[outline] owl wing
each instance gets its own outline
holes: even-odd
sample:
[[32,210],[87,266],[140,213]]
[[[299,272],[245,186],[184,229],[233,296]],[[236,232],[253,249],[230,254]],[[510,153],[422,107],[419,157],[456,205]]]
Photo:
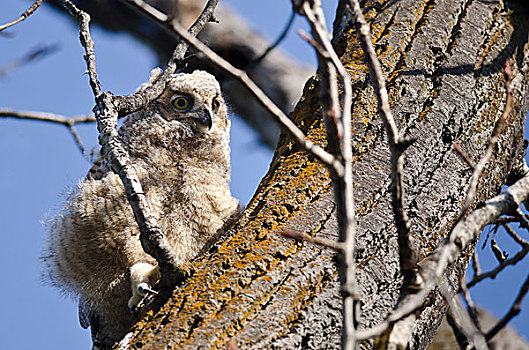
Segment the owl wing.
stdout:
[[87,302],[85,298],[79,298],[78,309],[79,322],[82,328],[89,328],[91,324],[92,313]]

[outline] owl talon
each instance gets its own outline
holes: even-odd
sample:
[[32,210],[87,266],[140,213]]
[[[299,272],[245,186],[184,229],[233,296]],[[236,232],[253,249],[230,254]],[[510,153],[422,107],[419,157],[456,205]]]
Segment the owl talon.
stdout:
[[141,308],[141,304],[148,295],[157,295],[158,293],[151,288],[159,281],[161,276],[158,267],[147,263],[137,263],[130,268],[130,276],[132,295],[128,302],[128,307],[134,315]]
[[144,296],[148,295],[146,294],[150,294],[157,295],[158,293],[158,292],[151,289],[149,285],[146,283],[140,283],[137,288],[138,288],[138,293]]

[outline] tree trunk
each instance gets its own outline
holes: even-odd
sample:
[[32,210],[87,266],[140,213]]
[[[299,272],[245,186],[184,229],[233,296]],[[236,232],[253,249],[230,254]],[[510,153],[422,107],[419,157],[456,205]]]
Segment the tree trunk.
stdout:
[[[471,172],[467,164],[454,152],[452,142],[458,142],[472,160],[477,162],[484,150],[496,120],[502,112],[505,98],[503,68],[508,58],[513,68],[515,104],[502,137],[479,184],[476,204],[496,195],[505,183],[510,171],[523,156],[523,125],[527,108],[521,97],[527,94],[528,72],[522,67],[529,26],[527,11],[512,3],[504,10],[498,2],[467,0],[418,1],[414,0],[388,1],[363,1],[364,12],[371,25],[375,45],[387,75],[390,98],[401,134],[418,140],[405,152],[405,206],[410,218],[413,243],[421,259],[429,255],[449,232],[460,211]],[[132,348],[234,348],[310,349],[340,348],[341,301],[333,251],[307,243],[287,240],[279,234],[286,229],[334,239],[337,235],[335,208],[329,175],[325,167],[297,147],[288,136],[282,135],[269,171],[239,220],[209,252],[192,263],[192,275],[173,294],[165,304],[147,312],[132,329],[127,341]],[[334,45],[353,80],[354,181],[358,232],[356,257],[362,300],[361,328],[373,325],[385,318],[397,302],[401,280],[399,269],[397,239],[391,205],[389,152],[369,74],[351,17],[341,0],[334,26]],[[314,142],[325,144],[325,129],[319,113],[318,81],[316,76],[307,83],[302,98],[290,116]],[[422,350],[428,346],[445,311],[445,304],[436,292],[432,294],[420,310],[409,347]],[[450,269],[445,283],[450,289],[467,266],[471,251],[466,251]]]

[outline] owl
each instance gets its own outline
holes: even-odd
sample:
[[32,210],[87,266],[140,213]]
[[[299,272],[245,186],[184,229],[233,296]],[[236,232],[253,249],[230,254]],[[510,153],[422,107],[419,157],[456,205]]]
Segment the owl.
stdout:
[[[203,71],[195,71],[190,74],[174,74],[168,81],[163,93],[145,108],[126,117],[119,131],[125,147],[129,153],[153,214],[179,260],[185,263],[195,257],[220,235],[227,224],[237,216],[240,209],[238,202],[230,193],[230,159],[229,136],[230,124],[219,84],[213,76]],[[139,238],[139,230],[119,176],[114,173],[103,162],[91,170],[87,177],[69,197],[61,212],[48,223],[49,238],[46,253],[47,275],[52,284],[80,301],[80,322],[83,327],[91,326],[94,348],[108,348],[123,337],[134,320],[133,312],[147,293],[152,292],[160,277],[156,261],[142,250]],[[151,81],[160,74],[160,70],[154,70]]]

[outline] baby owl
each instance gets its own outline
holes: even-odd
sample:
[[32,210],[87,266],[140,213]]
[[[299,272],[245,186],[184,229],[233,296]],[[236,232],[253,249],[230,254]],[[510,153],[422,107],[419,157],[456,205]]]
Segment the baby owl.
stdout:
[[[152,211],[178,258],[184,262],[196,257],[207,244],[215,240],[222,231],[226,223],[238,215],[238,201],[232,197],[229,186],[230,176],[229,120],[219,84],[212,75],[203,71],[196,71],[190,74],[175,74],[169,80],[163,93],[146,108],[127,116],[119,131],[124,144],[130,155]],[[81,326],[91,326],[94,347],[107,348],[123,337],[134,318],[132,313],[145,295],[158,281],[160,277],[155,260],[144,252],[139,241],[139,231],[119,176],[109,170],[103,162],[98,169],[92,168],[87,177],[70,196],[61,213],[49,222],[49,241],[46,253],[49,276],[53,284],[79,300]],[[151,76],[151,81],[161,73],[156,69]]]

